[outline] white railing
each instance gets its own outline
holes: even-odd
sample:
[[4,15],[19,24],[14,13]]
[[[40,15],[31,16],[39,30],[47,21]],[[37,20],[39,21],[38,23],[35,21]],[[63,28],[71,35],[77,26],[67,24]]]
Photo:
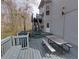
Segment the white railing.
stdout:
[[6,52],[12,45],[11,36],[10,36],[6,38],[1,40],[1,56],[3,56]]
[[3,56],[7,51],[7,50],[13,46],[20,45],[23,47],[21,48],[27,47],[28,49],[29,45],[28,34],[27,35],[23,35],[15,36],[10,36],[6,38],[1,40],[1,56]]
[[23,47],[29,47],[28,34],[26,35],[22,35],[16,36],[12,36],[12,44],[13,46],[20,45]]

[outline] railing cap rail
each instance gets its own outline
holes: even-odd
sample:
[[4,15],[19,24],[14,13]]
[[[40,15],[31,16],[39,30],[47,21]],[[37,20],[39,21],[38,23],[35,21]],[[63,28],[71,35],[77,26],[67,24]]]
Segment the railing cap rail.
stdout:
[[7,41],[10,40],[11,36],[9,36],[1,40],[1,44],[3,44]]

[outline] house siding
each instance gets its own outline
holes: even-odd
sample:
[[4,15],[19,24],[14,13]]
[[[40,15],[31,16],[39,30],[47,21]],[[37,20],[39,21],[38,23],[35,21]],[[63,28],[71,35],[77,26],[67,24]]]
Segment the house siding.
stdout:
[[[44,23],[44,32],[46,28],[46,23],[49,22],[50,26],[49,25],[50,29],[50,33],[54,33],[53,34],[61,37],[68,42],[72,43],[76,45],[78,45],[78,13],[77,15],[78,11],[77,8],[78,10],[78,0],[51,0],[52,2],[48,4],[44,4],[43,9],[44,7],[44,19],[43,17]],[[49,5],[50,7],[50,15],[48,16],[45,15],[46,13],[45,14],[46,10],[46,5]],[[62,16],[62,12],[63,10],[65,14],[63,15]],[[64,10],[63,8],[64,6]]]
[[63,21],[64,17],[62,15],[62,5],[63,7],[62,2],[61,0],[54,1],[56,0],[52,0],[52,13],[51,18],[52,16],[51,20],[52,18],[51,25],[52,23],[51,27],[51,31],[52,33],[61,37],[63,37],[63,25],[64,19]]
[[[54,1],[56,0],[52,0],[52,20],[51,25],[52,23],[51,28],[51,32],[56,35],[64,38],[64,40],[65,40],[76,45],[78,45],[78,15],[77,12],[78,14],[77,6],[78,8],[77,4],[78,6],[77,1],[78,0],[63,0],[65,1],[60,0]],[[64,12],[66,13],[63,17],[62,14],[62,7],[65,7]]]
[[74,12],[69,13],[66,15],[65,16],[65,24],[64,35],[64,39],[69,42],[74,43],[76,45],[78,45],[78,16],[77,18],[78,14],[76,13],[78,13],[76,9]]

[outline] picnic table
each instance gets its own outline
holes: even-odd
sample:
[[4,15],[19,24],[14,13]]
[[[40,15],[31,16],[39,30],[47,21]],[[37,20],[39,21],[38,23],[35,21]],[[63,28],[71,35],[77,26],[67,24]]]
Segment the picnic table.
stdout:
[[69,43],[67,42],[61,38],[54,36],[46,36],[48,39],[60,45],[61,45],[65,43]]
[[64,52],[69,52],[71,47],[72,47],[70,43],[67,42],[63,39],[59,37],[55,36],[46,36],[47,40],[48,38],[48,43],[52,43],[51,42],[57,45],[61,48],[62,48],[62,50],[66,51]]

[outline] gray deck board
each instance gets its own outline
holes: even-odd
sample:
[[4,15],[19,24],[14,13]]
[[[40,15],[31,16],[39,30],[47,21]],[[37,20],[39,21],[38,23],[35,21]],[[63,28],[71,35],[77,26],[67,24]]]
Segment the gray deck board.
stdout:
[[14,46],[10,48],[2,58],[3,59],[17,59],[18,55],[20,51],[21,46]]
[[28,51],[26,49],[24,59],[27,59],[28,57]]
[[29,58],[28,56],[29,59],[33,59],[32,49],[29,49],[28,54]]
[[20,51],[20,53],[18,59],[42,59],[41,55],[39,51],[35,49],[29,48],[29,50],[25,49]]
[[19,59],[24,59],[24,56],[25,50],[21,50],[20,54],[18,58]]
[[39,58],[37,54],[38,54],[37,51],[33,51],[35,52],[34,55],[34,59],[35,59]]

